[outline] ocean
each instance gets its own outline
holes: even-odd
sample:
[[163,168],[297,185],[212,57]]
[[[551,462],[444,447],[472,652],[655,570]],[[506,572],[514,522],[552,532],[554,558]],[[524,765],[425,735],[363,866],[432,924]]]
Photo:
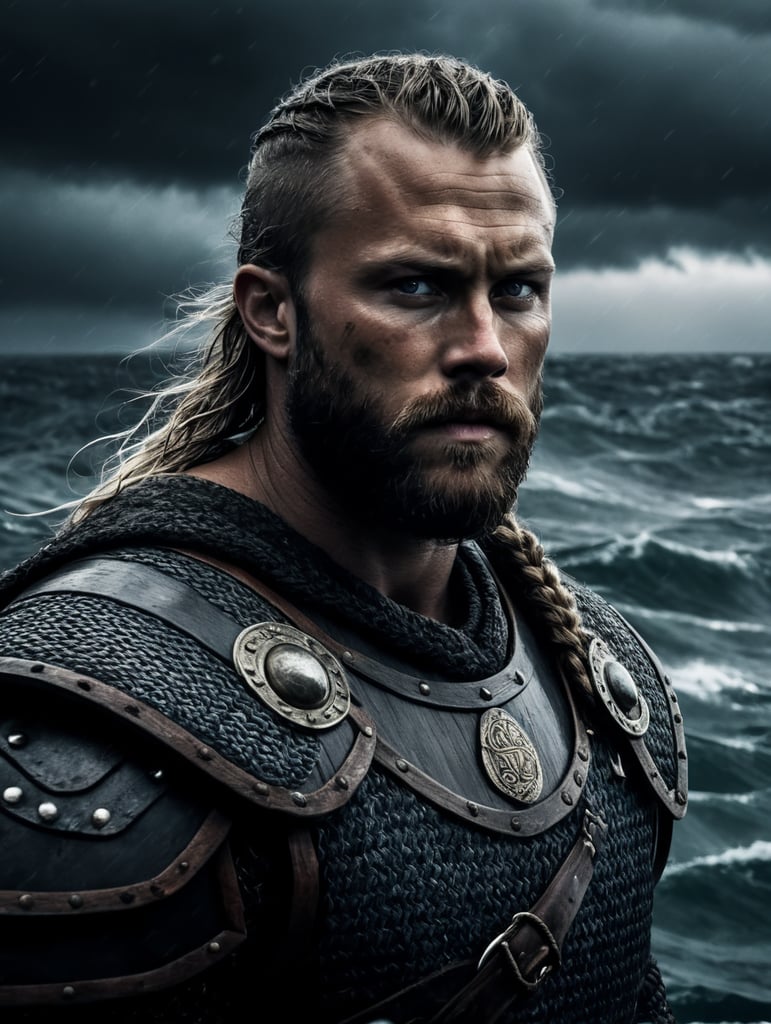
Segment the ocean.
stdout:
[[[668,668],[685,714],[691,800],[686,817],[676,827],[670,860],[657,890],[653,943],[679,1024],[767,1024],[771,1019],[771,458],[771,355],[551,356],[545,369],[545,416],[530,471],[520,496],[519,515],[538,534],[553,561],[606,596],[646,637]],[[162,367],[157,358],[139,355],[125,365],[116,356],[0,357],[0,567],[9,567],[48,537],[58,517],[26,516],[81,496],[90,486],[104,446],[77,453],[89,440],[127,427],[138,414],[128,391],[153,383]]]

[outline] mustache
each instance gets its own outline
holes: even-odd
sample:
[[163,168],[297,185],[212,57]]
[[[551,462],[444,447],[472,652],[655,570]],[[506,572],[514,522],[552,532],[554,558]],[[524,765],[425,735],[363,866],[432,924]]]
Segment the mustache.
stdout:
[[436,426],[451,422],[479,422],[488,423],[507,433],[522,436],[534,435],[537,431],[540,411],[540,400],[535,401],[532,408],[518,396],[507,392],[491,381],[483,381],[471,388],[467,386],[457,387],[417,398],[402,410],[392,422],[389,433],[405,435],[421,428]]

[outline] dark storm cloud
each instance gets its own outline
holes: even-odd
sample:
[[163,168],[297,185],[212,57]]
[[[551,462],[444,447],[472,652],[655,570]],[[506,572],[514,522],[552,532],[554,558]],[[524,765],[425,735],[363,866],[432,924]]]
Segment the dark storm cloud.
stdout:
[[597,0],[597,7],[619,8],[658,16],[665,15],[678,15],[689,19],[722,23],[744,33],[771,33],[771,5],[761,0]]
[[41,303],[79,307],[91,304],[109,308],[161,310],[165,297],[212,279],[235,266],[234,243],[229,233],[237,211],[238,197],[234,190],[212,187],[194,190],[171,186],[156,188],[127,181],[78,182],[0,166],[0,219],[6,244],[0,246],[0,290],[5,304]]
[[417,49],[455,53],[508,80],[535,113],[561,195],[556,252],[561,271],[584,267],[634,267],[649,257],[665,258],[673,245],[708,253],[771,254],[771,233],[767,229],[771,188],[771,3],[763,0],[388,0],[290,0],[280,3],[135,0],[130,4],[98,0],[19,2],[6,6],[0,61],[5,84],[3,164],[0,168],[1,304],[21,309],[26,301],[82,309],[90,304],[158,314],[163,296],[210,276],[222,263],[229,217],[237,204],[251,136],[278,99],[304,74],[338,56],[388,49]]
[[[39,165],[53,162],[61,174],[103,169],[155,181],[235,182],[248,156],[248,138],[280,95],[305,71],[346,52],[405,47],[448,50],[482,64],[520,89],[550,141],[558,179],[572,201],[633,202],[663,201],[697,207],[730,195],[765,195],[771,176],[771,36],[740,34],[727,26],[718,3],[587,0],[485,0],[471,5],[459,0],[394,0],[381,4],[349,2],[221,3],[106,4],[101,0],[80,0],[78,4],[49,2],[42,18],[39,4],[17,5],[6,34],[4,65],[10,88],[5,153],[13,161]],[[771,6],[763,0],[727,5],[741,21]]]

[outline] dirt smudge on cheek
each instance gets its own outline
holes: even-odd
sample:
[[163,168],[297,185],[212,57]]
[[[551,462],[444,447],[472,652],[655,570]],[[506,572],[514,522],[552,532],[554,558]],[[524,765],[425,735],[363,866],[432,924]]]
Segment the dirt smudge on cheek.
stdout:
[[377,366],[381,360],[375,351],[370,347],[364,344],[355,344],[351,350],[351,355],[354,365],[358,368],[366,370],[371,370]]

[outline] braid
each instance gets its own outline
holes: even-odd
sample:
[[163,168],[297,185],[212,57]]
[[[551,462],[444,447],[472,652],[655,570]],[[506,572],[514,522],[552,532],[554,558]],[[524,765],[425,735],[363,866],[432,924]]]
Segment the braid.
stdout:
[[564,585],[555,566],[546,557],[542,546],[534,534],[519,524],[510,513],[494,532],[489,541],[490,553],[495,559],[496,567],[525,606],[533,626],[554,645],[558,664],[567,679],[577,684],[584,698],[593,695],[586,660],[590,636],[584,631],[574,598]]

